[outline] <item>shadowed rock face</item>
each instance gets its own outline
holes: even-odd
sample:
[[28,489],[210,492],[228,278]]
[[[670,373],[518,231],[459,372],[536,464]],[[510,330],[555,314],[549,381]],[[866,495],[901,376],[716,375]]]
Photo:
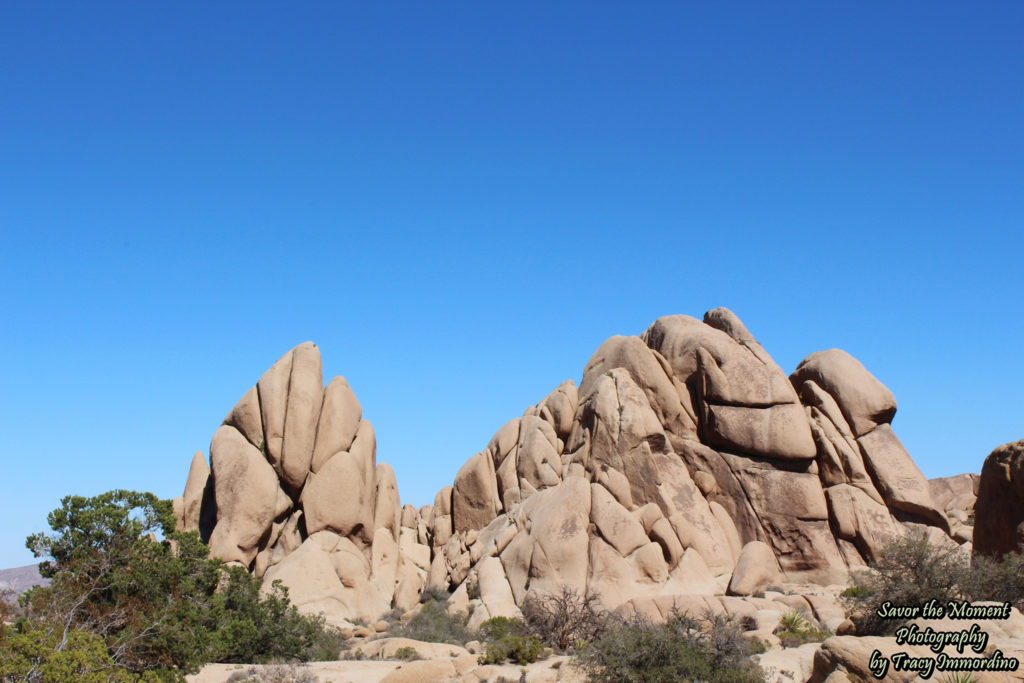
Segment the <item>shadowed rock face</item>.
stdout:
[[1000,557],[1006,553],[1024,549],[1024,439],[997,447],[986,459],[982,468],[975,511],[976,515],[973,536],[973,549],[975,553]]
[[[468,459],[430,506],[400,506],[397,482],[389,466],[376,464],[376,438],[349,385],[340,377],[323,387],[318,348],[304,343],[281,358],[230,412],[212,441],[210,472],[201,457],[191,466],[186,492],[175,505],[184,528],[208,528],[212,553],[245,566],[267,582],[282,579],[301,609],[324,612],[335,623],[358,617],[373,619],[392,607],[413,607],[424,585],[441,585],[467,600],[468,585],[480,587],[480,598],[468,602],[476,624],[491,616],[513,616],[529,592],[553,592],[565,584],[596,591],[609,608],[690,593],[749,593],[775,581],[843,582],[850,567],[867,563],[907,524],[934,527],[946,538],[952,531],[944,508],[889,426],[897,407],[891,393],[849,354],[835,349],[810,355],[788,379],[733,312],[719,307],[699,319],[681,315],[661,317],[639,336],[615,336],[600,346],[586,366],[579,387],[569,380],[497,431],[484,450]],[[938,486],[947,502],[960,483]]]

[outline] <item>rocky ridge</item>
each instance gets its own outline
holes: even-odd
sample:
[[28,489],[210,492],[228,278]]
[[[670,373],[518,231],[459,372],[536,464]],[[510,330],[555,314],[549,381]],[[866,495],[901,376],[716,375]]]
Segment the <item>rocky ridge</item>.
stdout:
[[[891,392],[854,358],[838,348],[810,354],[788,378],[732,312],[718,307],[699,319],[681,315],[661,317],[640,336],[612,336],[589,359],[578,387],[569,380],[499,429],[484,450],[469,458],[430,506],[401,505],[393,470],[377,460],[373,428],[344,378],[335,378],[324,388],[318,347],[308,342],[288,352],[241,398],[212,437],[209,467],[201,452],[194,457],[183,495],[174,502],[180,526],[199,530],[215,555],[248,568],[266,584],[281,579],[296,604],[337,624],[376,619],[392,608],[412,609],[427,584],[454,591],[452,605],[471,614],[470,626],[496,615],[515,616],[527,594],[553,592],[566,584],[598,593],[606,607],[660,618],[675,606],[697,611],[708,608],[740,613],[786,609],[785,601],[752,596],[786,583],[845,584],[850,568],[870,562],[902,528],[924,527],[935,541],[971,550],[967,511],[973,506],[978,480],[969,475],[928,482],[890,428],[897,404]],[[801,598],[819,621],[834,628],[843,619],[833,600]]]

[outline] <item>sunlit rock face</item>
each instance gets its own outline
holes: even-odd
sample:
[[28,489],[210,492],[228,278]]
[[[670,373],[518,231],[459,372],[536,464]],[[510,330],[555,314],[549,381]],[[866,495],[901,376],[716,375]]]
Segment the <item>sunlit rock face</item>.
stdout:
[[853,357],[837,348],[809,355],[788,378],[734,313],[718,307],[698,319],[680,314],[660,318],[639,336],[612,336],[590,358],[578,386],[567,380],[522,415],[501,426],[483,450],[469,458],[429,506],[402,506],[393,470],[376,462],[376,437],[353,392],[342,377],[323,386],[319,348],[303,343],[278,360],[230,412],[211,442],[209,469],[201,455],[193,461],[184,495],[175,502],[181,524],[208,537],[212,554],[247,567],[266,583],[282,580],[301,609],[324,613],[333,623],[376,618],[393,607],[409,610],[427,584],[453,590],[476,624],[491,616],[512,616],[530,593],[554,592],[566,585],[596,592],[607,607],[644,612],[677,604],[676,596],[751,595],[780,582],[843,583],[850,569],[877,558],[882,547],[904,528],[926,527],[950,546],[965,542],[965,510],[974,503],[961,480],[929,484],[890,427],[897,406],[892,394]]

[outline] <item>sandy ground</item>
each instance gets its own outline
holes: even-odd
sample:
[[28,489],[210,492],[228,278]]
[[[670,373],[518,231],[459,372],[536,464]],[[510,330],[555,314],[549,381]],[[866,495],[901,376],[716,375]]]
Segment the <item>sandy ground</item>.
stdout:
[[[390,660],[378,661],[363,660],[357,661],[315,662],[298,665],[297,671],[310,673],[318,679],[319,683],[376,683],[389,673],[403,666],[403,662]],[[567,668],[559,679],[559,667],[565,663],[566,657],[552,657],[527,666],[526,679],[529,683],[554,683],[558,681],[566,683],[577,683],[585,680],[575,672]],[[252,665],[230,664],[211,664],[206,666],[197,674],[186,677],[190,683],[224,683],[235,673],[245,673]],[[520,681],[523,667],[511,663],[499,667],[491,666],[486,667],[486,675],[482,680],[494,681],[502,677],[512,681]],[[427,679],[418,683],[431,683]],[[446,678],[440,680],[459,680]]]

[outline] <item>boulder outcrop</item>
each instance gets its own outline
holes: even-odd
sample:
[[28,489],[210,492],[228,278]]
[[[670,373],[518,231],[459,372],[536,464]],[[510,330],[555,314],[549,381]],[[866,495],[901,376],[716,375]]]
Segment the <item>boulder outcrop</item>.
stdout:
[[202,457],[194,461],[176,511],[185,529],[208,528],[212,553],[247,567],[266,582],[282,579],[301,609],[324,612],[332,622],[375,618],[392,607],[410,608],[429,584],[455,591],[476,624],[493,615],[513,616],[528,595],[556,592],[564,585],[595,592],[609,609],[630,605],[633,610],[709,595],[751,595],[780,582],[844,583],[850,569],[877,558],[882,547],[908,524],[928,526],[945,535],[965,533],[947,517],[969,498],[963,480],[929,484],[890,428],[897,404],[889,391],[849,354],[836,349],[810,354],[788,378],[733,312],[719,307],[699,319],[678,314],[657,319],[642,335],[611,337],[589,359],[578,387],[569,380],[500,428],[482,451],[470,457],[429,506],[402,506],[393,470],[376,462],[376,436],[349,384],[337,377],[323,387],[319,350],[309,342],[283,356],[232,409],[213,438],[209,472]]
[[975,507],[975,521],[973,533],[973,549],[975,553],[1000,557],[1009,552],[1024,551],[1024,439],[999,446],[985,460],[982,468]]

